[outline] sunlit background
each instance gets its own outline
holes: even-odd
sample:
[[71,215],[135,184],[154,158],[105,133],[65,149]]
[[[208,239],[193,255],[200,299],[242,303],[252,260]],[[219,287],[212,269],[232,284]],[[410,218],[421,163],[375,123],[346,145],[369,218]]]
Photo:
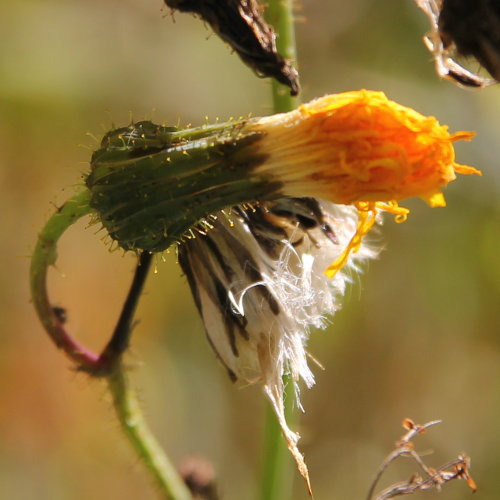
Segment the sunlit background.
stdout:
[[[415,443],[423,450],[435,450],[426,459],[430,465],[439,466],[465,450],[472,458],[472,473],[480,487],[476,499],[499,499],[500,441],[500,221],[500,90],[466,91],[438,79],[421,38],[428,20],[410,0],[299,1],[297,30],[303,101],[332,92],[363,88],[385,91],[389,97],[449,124],[452,131],[477,130],[475,141],[458,145],[458,161],[480,167],[485,177],[462,177],[446,189],[447,209],[431,209],[418,201],[409,204],[413,210],[407,223],[398,226],[388,218],[382,232],[385,250],[354,283],[330,329],[312,334],[309,350],[327,369],[316,369],[317,386],[303,393],[302,441],[317,499],[364,499],[375,471],[402,433],[401,422],[405,416],[422,423],[439,417],[445,421]],[[110,128],[144,118],[163,123],[199,124],[208,118],[270,113],[270,84],[253,75],[205,25],[186,14],[171,16],[160,0],[73,0],[30,1],[2,2],[0,15],[0,149],[2,257],[0,316],[0,498],[67,500],[156,498],[155,488],[118,430],[104,384],[77,373],[42,331],[28,298],[28,268],[37,233],[56,206],[72,195],[102,134]],[[141,304],[128,363],[150,423],[176,464],[194,453],[208,458],[215,468],[222,497],[229,500],[256,499],[261,465],[264,399],[259,387],[234,388],[210,350],[187,286],[172,252],[150,277]],[[80,223],[65,236],[50,284],[53,301],[68,308],[69,327],[82,341],[96,349],[106,343],[134,270],[134,257],[108,251],[100,234]],[[440,500],[468,499],[471,493],[463,482],[446,486]],[[394,468],[386,482],[407,479],[416,469],[413,464]],[[293,498],[306,499],[306,489],[297,473]]]

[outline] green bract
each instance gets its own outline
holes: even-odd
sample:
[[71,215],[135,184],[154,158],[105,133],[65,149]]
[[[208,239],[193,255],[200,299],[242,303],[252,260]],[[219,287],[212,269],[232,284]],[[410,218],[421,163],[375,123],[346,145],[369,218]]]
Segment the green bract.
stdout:
[[208,125],[194,129],[180,130],[174,127],[159,126],[147,121],[140,122],[114,130],[105,135],[100,148],[92,156],[90,173],[86,179],[86,184],[91,193],[90,204],[111,236],[123,249],[156,252],[164,250],[177,241],[191,228],[198,227],[205,217],[231,205],[277,197],[282,184],[263,175],[252,175],[253,168],[265,161],[266,156],[257,152],[254,145],[264,134],[245,131],[243,121],[219,125]]

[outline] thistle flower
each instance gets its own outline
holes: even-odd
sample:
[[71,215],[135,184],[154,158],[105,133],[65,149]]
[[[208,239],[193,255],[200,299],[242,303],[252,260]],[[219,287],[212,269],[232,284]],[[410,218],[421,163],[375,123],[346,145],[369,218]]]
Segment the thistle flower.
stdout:
[[441,189],[460,174],[481,174],[477,169],[454,162],[453,141],[472,138],[469,132],[450,133],[432,117],[427,117],[387,99],[383,93],[364,90],[322,97],[288,113],[184,130],[142,122],[110,132],[103,138],[102,148],[92,156],[92,169],[86,181],[91,193],[91,204],[112,238],[125,249],[159,252],[178,242],[180,261],[205,324],[208,340],[232,379],[261,383],[275,410],[287,442],[305,479],[308,471],[297,447],[298,436],[289,429],[284,417],[282,376],[288,372],[295,385],[301,378],[309,388],[315,381],[307,363],[306,346],[311,326],[324,327],[327,317],[337,310],[350,273],[359,269],[361,260],[376,256],[377,250],[365,244],[364,238],[384,211],[395,215],[397,222],[405,220],[409,211],[397,204],[407,197],[418,196],[433,207],[446,205]]

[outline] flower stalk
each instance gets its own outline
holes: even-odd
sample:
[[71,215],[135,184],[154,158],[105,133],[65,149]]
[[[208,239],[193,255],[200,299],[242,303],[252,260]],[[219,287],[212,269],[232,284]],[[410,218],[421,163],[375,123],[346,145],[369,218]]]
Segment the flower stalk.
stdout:
[[59,308],[52,307],[48,293],[47,280],[49,267],[56,264],[58,241],[68,228],[81,218],[92,213],[90,205],[90,191],[84,190],[79,192],[58,209],[41,231],[32,257],[30,274],[32,299],[37,313],[45,329],[53,341],[76,365],[78,369],[96,377],[102,377],[107,380],[117,417],[127,438],[154,479],[160,492],[167,500],[188,500],[192,497],[188,489],[149,429],[145,421],[135,394],[128,381],[122,361],[122,356],[128,346],[133,318],[151,262],[152,255],[147,252],[141,252],[133,282],[117,324],[109,342],[100,354],[91,351],[76,341],[66,329]]
[[99,356],[76,341],[66,330],[64,324],[49,300],[47,285],[47,275],[49,267],[55,265],[57,257],[57,243],[64,232],[82,217],[92,212],[89,205],[90,193],[85,190],[78,193],[65,203],[49,220],[40,233],[31,262],[30,275],[31,297],[38,316],[45,329],[57,347],[62,349],[68,357],[84,370],[95,367],[98,362]]
[[107,378],[108,386],[113,399],[114,408],[122,429],[141,461],[151,474],[162,497],[171,500],[190,500],[192,496],[175,468],[150,430],[145,420],[135,393],[131,387],[124,366],[119,362]]
[[[267,20],[274,29],[276,34],[276,44],[278,52],[295,67],[297,66],[297,59],[294,18],[292,4],[291,0],[270,0],[267,5],[265,16]],[[290,111],[296,108],[299,100],[297,96],[292,95],[287,92],[287,88],[276,80],[272,80],[272,89],[273,113],[281,113]]]
[[[265,419],[263,453],[263,468],[261,484],[261,500],[285,500],[291,497],[293,482],[293,465],[281,427],[272,404],[268,402],[265,413]],[[265,15],[268,22],[273,26],[277,35],[276,44],[279,52],[296,66],[297,61],[295,31],[293,15],[292,2],[288,0],[269,0]],[[285,87],[275,80],[271,81],[273,113],[286,113],[296,108],[299,101],[298,97],[290,95]],[[293,427],[297,425],[298,418],[293,403],[296,395],[292,378],[288,375],[283,375],[284,393],[284,411],[286,421]]]

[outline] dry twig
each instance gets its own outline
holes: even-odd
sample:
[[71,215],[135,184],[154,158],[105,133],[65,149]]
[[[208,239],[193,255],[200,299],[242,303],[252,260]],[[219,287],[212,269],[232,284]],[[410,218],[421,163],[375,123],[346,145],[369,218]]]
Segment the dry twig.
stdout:
[[[469,473],[470,465],[470,459],[465,454],[461,454],[455,459],[436,469],[426,465],[422,458],[415,450],[411,439],[425,432],[428,428],[442,422],[438,420],[432,421],[423,425],[417,424],[408,418],[401,423],[407,431],[397,443],[394,450],[390,452],[379,468],[368,493],[367,500],[385,500],[422,491],[435,489],[439,492],[443,484],[456,479],[464,479],[473,492],[478,488]],[[384,489],[375,496],[375,491],[380,479],[390,464],[400,457],[410,457],[415,461],[423,472],[423,474],[413,474],[409,480],[395,483]]]
[[298,73],[290,61],[286,59],[278,52],[276,44],[276,34],[273,29],[264,19],[262,15],[263,7],[255,0],[164,0],[167,6],[175,10],[192,13],[202,19],[210,25],[216,34],[232,48],[246,65],[253,69],[259,77],[271,77],[290,88],[291,95],[296,96],[300,90]]

